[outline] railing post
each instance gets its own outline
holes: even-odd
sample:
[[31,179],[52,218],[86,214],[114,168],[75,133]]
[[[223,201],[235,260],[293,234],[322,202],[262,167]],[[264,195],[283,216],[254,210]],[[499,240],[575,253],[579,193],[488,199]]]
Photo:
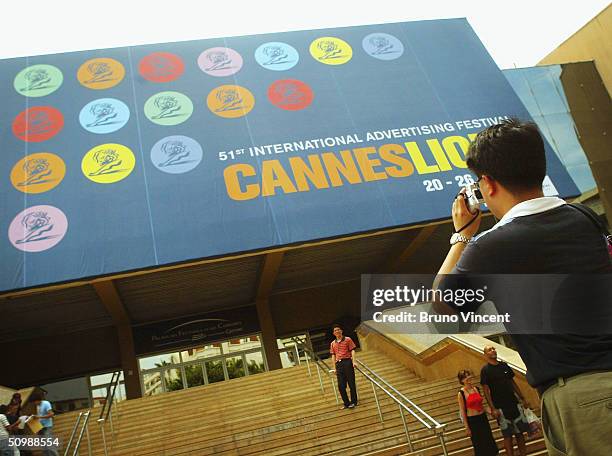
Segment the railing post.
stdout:
[[[92,456],[92,448],[90,435],[89,428],[89,419],[86,420],[86,433],[88,449],[88,455],[91,456]],[[87,412],[88,414],[88,418],[91,413],[91,410]]]
[[410,452],[413,452],[414,450],[410,435],[407,424],[406,417],[405,417],[403,409],[401,405],[398,405],[402,422],[404,427],[405,432],[410,450]]
[[104,419],[98,419],[98,423],[100,426],[105,456],[108,456],[108,452],[106,439],[104,427],[105,421]]
[[438,437],[439,437],[444,456],[448,456],[448,452],[444,436],[444,431],[443,427],[439,433],[438,432]]
[[112,403],[111,406],[109,408],[109,415],[108,413],[109,421],[110,425],[111,435],[112,440],[115,440],[115,435],[113,422],[113,418]]
[[80,412],[77,418],[77,420],[74,426],[68,441],[65,448],[64,455],[65,456],[69,455],[68,454],[79,425],[84,412]]
[[332,386],[332,390],[334,391],[335,396],[336,404],[339,405],[338,388],[337,390],[334,379],[334,375],[333,375],[330,373],[329,375]]
[[317,372],[320,385],[321,391],[323,394],[324,392],[324,387],[323,382],[321,376],[320,369],[321,369],[318,363],[315,363],[317,368]]
[[299,354],[299,350],[297,344],[294,343],[294,347],[296,356],[296,362],[298,366],[301,365],[301,362]]
[[309,356],[308,351],[305,351],[305,357],[307,368],[308,374],[310,378],[312,376],[311,371],[309,359]]
[[379,401],[377,395],[376,388],[374,384],[375,383],[371,383],[375,400],[377,406],[378,412],[381,422],[384,422],[384,419],[381,410]]

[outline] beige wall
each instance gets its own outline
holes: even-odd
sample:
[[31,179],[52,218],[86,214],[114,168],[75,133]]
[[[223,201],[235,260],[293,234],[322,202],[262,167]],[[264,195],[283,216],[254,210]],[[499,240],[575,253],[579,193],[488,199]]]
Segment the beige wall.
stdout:
[[[539,62],[540,65],[551,64],[558,64],[594,60],[596,67],[604,82],[609,94],[612,94],[612,4],[611,4],[579,30],[570,37],[557,48]],[[562,8],[560,3],[558,7]]]
[[[365,349],[373,349],[383,353],[414,371],[419,376],[430,381],[449,378],[456,378],[458,371],[464,369],[470,369],[477,377],[485,362],[483,356],[466,347],[446,339],[433,347],[418,354],[414,353],[402,344],[393,343],[389,335],[386,337],[376,332],[369,330],[367,326],[363,325],[359,329],[360,342]],[[515,380],[517,384],[530,406],[535,410],[540,410],[540,401],[536,391],[530,387],[523,374],[516,372]],[[500,349],[504,348],[488,340],[487,345],[492,345]],[[459,381],[457,382],[457,391],[460,387]]]

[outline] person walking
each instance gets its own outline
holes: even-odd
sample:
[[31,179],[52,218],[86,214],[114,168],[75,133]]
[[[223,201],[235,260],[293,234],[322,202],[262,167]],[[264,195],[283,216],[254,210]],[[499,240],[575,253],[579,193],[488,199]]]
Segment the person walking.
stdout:
[[[354,368],[356,367],[355,352],[356,345],[350,337],[343,335],[343,328],[339,325],[333,325],[333,333],[335,338],[330,345],[330,352],[332,356],[332,363],[337,377],[338,389],[342,398],[345,409],[353,409],[358,403],[357,393]],[[346,391],[347,383],[350,389],[350,401]]]
[[491,414],[491,409],[487,406],[483,406],[483,398],[478,388],[472,384],[474,377],[472,372],[468,369],[459,371],[458,375],[458,379],[462,386],[458,393],[458,399],[460,414],[467,433],[471,440],[475,456],[494,456],[500,454],[491,431],[487,416]]
[[487,363],[481,370],[480,381],[488,402],[492,407],[492,414],[498,421],[503,435],[505,451],[508,456],[514,456],[513,435],[516,441],[520,456],[526,456],[526,447],[523,433],[530,431],[522,410],[518,408],[519,400],[524,408],[528,408],[524,398],[514,379],[514,371],[505,363],[497,360],[497,353],[495,348],[489,345],[484,347],[484,353]]

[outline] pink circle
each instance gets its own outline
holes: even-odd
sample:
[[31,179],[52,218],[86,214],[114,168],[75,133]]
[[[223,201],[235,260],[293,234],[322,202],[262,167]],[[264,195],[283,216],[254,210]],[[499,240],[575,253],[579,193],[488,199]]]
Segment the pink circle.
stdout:
[[198,64],[201,70],[207,74],[213,76],[220,77],[232,75],[238,72],[241,68],[243,64],[243,60],[239,53],[230,48],[222,47],[216,47],[214,48],[210,48],[202,52],[198,58]]
[[40,252],[51,248],[60,242],[66,233],[68,228],[68,222],[64,213],[56,207],[45,205],[29,207],[17,215],[10,224],[8,232],[9,239],[15,248],[28,252]]

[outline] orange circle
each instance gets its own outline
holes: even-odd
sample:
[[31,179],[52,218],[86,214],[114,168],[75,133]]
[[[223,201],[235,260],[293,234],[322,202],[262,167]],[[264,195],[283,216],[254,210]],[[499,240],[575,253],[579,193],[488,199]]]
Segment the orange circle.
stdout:
[[222,85],[212,90],[207,97],[207,105],[213,114],[217,115],[224,118],[236,118],[244,116],[250,112],[254,108],[255,100],[253,94],[247,89],[241,86],[235,85]]
[[123,79],[125,75],[125,67],[119,62],[111,58],[95,58],[89,60],[82,64],[77,73],[77,78],[82,85],[90,89],[99,90],[110,88],[120,83]]
[[43,152],[29,155],[18,161],[13,168],[10,176],[12,184],[16,189],[25,193],[33,194],[42,193],[50,190],[60,184],[65,175],[66,169],[64,161],[58,156],[54,154]]

